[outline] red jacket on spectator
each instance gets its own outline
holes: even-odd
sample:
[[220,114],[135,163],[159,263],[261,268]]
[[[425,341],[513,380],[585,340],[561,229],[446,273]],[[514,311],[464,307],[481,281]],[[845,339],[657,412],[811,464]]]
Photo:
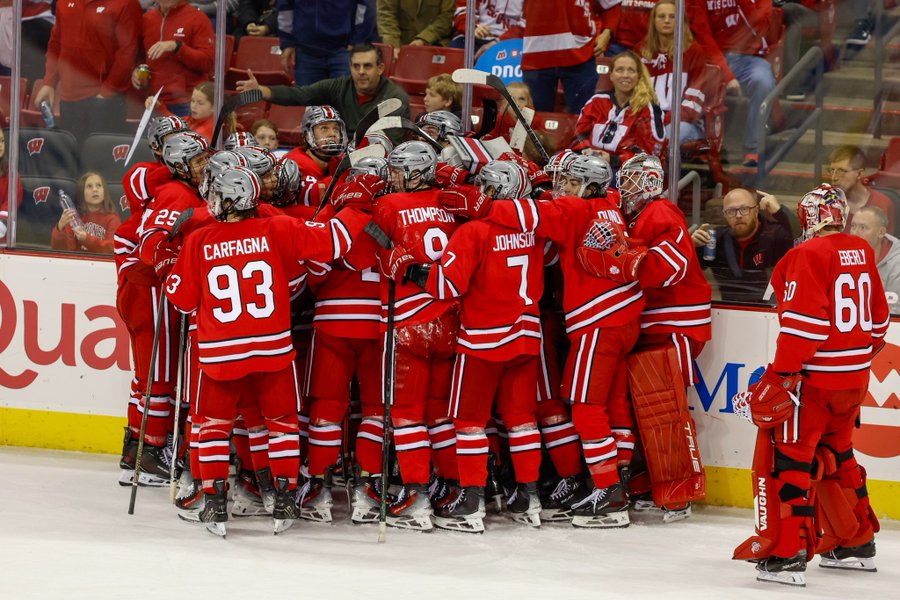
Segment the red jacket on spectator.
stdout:
[[[491,37],[503,40],[523,37],[525,25],[523,10],[524,0],[477,0],[475,9],[476,23],[487,26],[490,31]],[[456,35],[464,35],[466,27],[466,10],[467,0],[456,0],[456,7],[454,15],[454,31]]]
[[[682,120],[686,122],[693,122],[701,119],[705,96],[700,86],[706,66],[706,59],[698,44],[694,43],[684,52],[683,59],[682,84]],[[643,58],[643,54],[639,52],[652,80],[660,107],[665,114],[665,122],[669,123],[672,107],[673,61],[664,53],[660,52],[652,59]]]
[[533,1],[525,3],[525,27],[522,63],[523,70],[531,70],[578,65],[592,58],[596,31],[594,19],[595,15],[592,10],[593,0]]
[[85,251],[94,253],[113,254],[114,250],[114,235],[121,223],[120,216],[116,213],[101,212],[87,212],[81,216],[87,234],[84,241],[78,241],[72,228],[69,224],[61,232],[57,226],[53,226],[51,238],[51,248],[55,250],[80,251]]
[[618,166],[612,159],[617,156],[620,164],[641,151],[660,157],[664,155],[666,140],[663,114],[659,106],[652,103],[634,115],[630,105],[619,107],[613,91],[595,93],[582,110],[576,124],[576,133],[572,148],[577,151],[590,147],[607,152],[614,167]]
[[154,60],[147,60],[152,79],[150,88],[154,91],[164,86],[160,99],[163,104],[178,104],[190,102],[192,91],[199,84],[210,79],[215,59],[214,34],[209,17],[185,1],[172,8],[164,17],[157,6],[143,14],[143,46],[141,56],[144,56],[155,43],[162,41],[173,41],[182,43],[177,51],[166,53]]
[[[9,205],[8,196],[9,175],[7,171],[7,174],[0,176],[0,223],[8,224],[9,215],[8,214]],[[17,185],[17,193],[16,208],[20,209],[23,198],[23,190],[20,177],[18,178]],[[0,235],[0,245],[5,244],[5,238]]]
[[766,56],[769,45],[765,37],[769,30],[772,14],[772,0],[707,0],[709,25],[714,33],[716,42],[723,53],[733,52],[742,54]]
[[52,31],[48,47],[44,84],[54,86],[59,82],[59,96],[62,101],[73,102],[99,95],[108,98],[128,91],[141,36],[141,6],[137,0],[90,0],[64,1],[57,3],[56,23]]

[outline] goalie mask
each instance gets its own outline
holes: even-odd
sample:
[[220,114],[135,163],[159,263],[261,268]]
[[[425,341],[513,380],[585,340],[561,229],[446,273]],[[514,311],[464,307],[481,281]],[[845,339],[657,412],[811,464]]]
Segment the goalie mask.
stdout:
[[148,144],[153,152],[159,156],[166,138],[171,134],[189,130],[186,124],[181,118],[174,116],[153,118],[148,124],[147,133]]
[[[348,138],[345,125],[338,111],[332,107],[327,105],[307,107],[301,123],[301,128],[309,149],[323,160],[340,155],[347,148]],[[319,127],[327,124],[333,124],[332,127]]]
[[301,175],[299,167],[296,162],[291,159],[285,159],[276,165],[274,172],[276,179],[275,191],[271,200],[271,204],[275,206],[287,206],[295,203],[297,199],[301,186]]
[[581,183],[575,195],[582,198],[593,198],[605,196],[612,178],[611,168],[607,161],[597,156],[577,155],[567,161],[562,169],[563,176],[577,180]]
[[248,146],[254,146],[258,145],[256,138],[250,132],[236,132],[227,137],[224,142],[224,150],[234,150],[239,147]]
[[621,198],[621,207],[624,214],[629,221],[635,218],[645,207],[648,203],[662,194],[663,190],[664,172],[659,158],[645,153],[639,153],[624,163],[619,170],[617,178],[617,185]]
[[248,163],[243,156],[233,151],[220,151],[210,156],[204,171],[198,190],[202,198],[208,199],[209,185],[214,178],[229,168],[238,167],[247,167]]
[[224,221],[229,214],[250,210],[256,207],[261,190],[260,180],[253,171],[245,167],[234,167],[225,170],[214,178],[210,184],[207,202],[208,210],[217,220]]
[[531,191],[531,185],[526,170],[520,165],[511,161],[493,160],[484,166],[476,177],[475,182],[480,188],[481,192],[493,199],[518,199],[529,195]]
[[202,173],[206,166],[209,149],[207,141],[201,136],[191,131],[176,132],[168,137],[162,146],[162,161],[167,166],[174,177],[198,185],[202,179]]
[[421,129],[435,140],[441,142],[445,142],[447,135],[455,135],[459,136],[463,135],[461,119],[451,112],[439,110],[420,114],[417,118],[416,123]]
[[437,160],[436,154],[429,144],[421,141],[409,141],[400,144],[392,151],[388,158],[391,181],[394,189],[402,191],[413,191],[427,187],[434,180]]
[[846,224],[849,209],[844,191],[829,184],[823,183],[803,196],[797,206],[797,213],[802,229],[802,242],[811,239],[822,229],[826,227],[836,227],[842,230]]

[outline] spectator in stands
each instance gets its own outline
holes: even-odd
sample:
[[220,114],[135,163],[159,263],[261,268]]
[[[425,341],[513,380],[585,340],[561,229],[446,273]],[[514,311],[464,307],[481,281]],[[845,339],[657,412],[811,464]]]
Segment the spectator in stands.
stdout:
[[887,233],[888,220],[884,211],[875,206],[868,206],[858,210],[850,228],[850,233],[864,239],[873,249],[876,259],[876,264],[892,313],[900,313],[900,240]]
[[[215,84],[211,81],[205,81],[194,88],[191,95],[190,104],[190,113],[184,120],[190,129],[202,136],[210,143],[214,133],[214,108]],[[233,112],[225,121],[221,137],[226,137],[238,130],[236,117]],[[157,101],[156,110],[165,113],[167,108]],[[148,107],[154,98],[150,97],[145,101]]]
[[273,153],[279,148],[278,135],[278,127],[272,121],[265,119],[260,119],[253,123],[250,130],[252,134],[255,138],[258,145],[267,149]]
[[865,185],[865,154],[858,146],[846,145],[837,148],[829,155],[830,165],[829,171],[833,186],[843,189],[847,197],[849,209],[849,213],[845,229],[849,231],[856,213],[865,206],[875,206],[881,209],[888,217],[887,233],[896,234],[895,206],[889,197]]
[[[670,122],[673,103],[672,94],[676,15],[676,0],[659,0],[651,11],[647,35],[640,48],[641,58],[650,75],[660,106],[664,113],[666,124]],[[685,21],[683,40],[684,41],[682,89],[681,116],[678,139],[679,144],[704,138],[702,118],[704,95],[701,89],[706,63],[706,59],[699,45],[694,42],[688,22]],[[671,140],[671,127],[667,127],[668,136]]]
[[[9,217],[9,198],[8,194],[9,186],[9,157],[7,151],[6,144],[5,131],[0,128],[0,246],[5,246]],[[23,196],[23,192],[21,179],[17,177],[17,183],[16,204],[17,208],[21,207]]]
[[115,232],[121,223],[120,218],[105,181],[99,173],[87,172],[79,180],[74,209],[64,210],[57,225],[53,229],[51,237],[51,248],[56,250],[79,251],[107,254],[113,254],[113,241]]
[[42,102],[46,101],[53,106],[58,82],[60,99],[60,127],[69,130],[81,141],[94,132],[117,132],[124,129],[126,113],[125,93],[129,87],[130,74],[134,66],[141,37],[141,10],[137,0],[105,0],[101,11],[93,3],[79,2],[59,2],[56,11],[56,23],[53,28],[48,48],[43,86],[34,94],[33,105],[39,108]]
[[425,112],[432,112],[440,110],[452,112],[459,116],[461,108],[462,89],[462,85],[453,81],[450,74],[443,73],[432,77],[427,81],[423,104],[425,108]]
[[426,45],[435,46],[447,46],[450,42],[453,24],[455,0],[377,0],[377,28],[383,42],[393,47],[395,59],[399,54],[400,47],[405,45],[420,46]]
[[[498,41],[523,37],[525,23],[523,11],[523,1],[495,0],[477,0],[475,9],[476,23],[474,31],[476,52],[480,53]],[[456,6],[453,23],[453,36],[450,46],[456,48],[464,48],[465,44],[466,22],[466,0],[456,0]]]
[[352,48],[350,54],[351,75],[346,77],[327,79],[308,86],[261,86],[248,69],[248,79],[237,82],[238,91],[260,88],[264,98],[274,104],[285,105],[333,105],[342,116],[349,134],[352,135],[362,117],[386,98],[399,98],[402,103],[401,115],[409,119],[409,98],[404,90],[383,76],[384,64],[380,49],[369,44],[361,44]]
[[373,41],[375,34],[375,0],[278,0],[278,33],[282,50],[282,61],[286,70],[293,71],[295,84],[302,87],[326,79],[344,77],[350,74],[348,48]]
[[591,97],[595,89],[598,77],[595,60],[596,27],[592,19],[592,13],[582,0],[561,0],[557,2],[525,2],[525,28],[522,60],[523,78],[531,91],[537,111],[554,111],[558,83],[562,81],[568,112],[577,113]]
[[645,152],[660,157],[664,156],[666,138],[663,114],[658,104],[648,72],[637,55],[630,51],[626,51],[614,57],[610,73],[613,89],[595,94],[583,108],[576,124],[572,149],[587,154],[596,154],[607,160],[614,169],[639,152]]
[[[20,35],[21,47],[21,67],[20,76],[30,81],[43,77],[46,52],[55,18],[53,13],[51,0],[23,0]],[[1,0],[0,5],[0,75],[10,76],[14,58],[14,50],[12,41],[13,15],[12,0]]]
[[765,57],[771,43],[766,39],[770,26],[772,11],[772,0],[738,0],[731,2],[708,2],[708,19],[716,40],[727,61],[729,67],[740,84],[740,89],[749,100],[746,123],[739,124],[744,130],[744,167],[755,168],[758,163],[759,108],[766,96],[774,89],[776,82],[771,66]]
[[191,114],[191,92],[196,86],[209,79],[215,62],[215,50],[214,33],[208,18],[185,0],[158,0],[157,6],[143,14],[143,50],[142,55],[150,69],[151,79],[149,85],[141,80],[138,67],[133,70],[131,80],[133,87],[153,93],[162,86],[160,101],[170,113],[183,118]]
[[848,46],[858,49],[864,48],[868,44],[871,39],[875,23],[873,15],[873,0],[852,0],[850,3],[852,16],[854,20],[853,28],[844,43]]
[[278,29],[276,0],[239,0],[235,16],[237,23],[235,34],[237,40],[246,35],[257,37],[274,36],[278,34]]
[[[498,108],[498,125],[496,130],[501,136],[509,140],[518,121],[516,115],[508,105],[505,99],[501,99]],[[520,109],[527,108],[534,110],[534,105],[530,90],[527,84],[523,82],[512,82],[506,86],[510,95]]]
[[711,261],[702,258],[703,250],[712,237],[706,222],[692,234],[692,241],[697,248],[701,265],[711,270],[718,284],[722,301],[757,302],[762,301],[771,276],[772,267],[793,247],[793,238],[788,212],[773,196],[759,192],[755,193],[742,188],[734,188],[723,198],[723,212],[727,226],[718,228],[714,233],[716,239],[715,256]]

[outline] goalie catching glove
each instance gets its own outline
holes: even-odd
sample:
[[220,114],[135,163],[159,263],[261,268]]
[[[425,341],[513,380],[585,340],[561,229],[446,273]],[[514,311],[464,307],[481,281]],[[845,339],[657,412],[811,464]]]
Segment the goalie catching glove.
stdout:
[[612,280],[623,283],[629,283],[636,280],[639,267],[649,251],[645,247],[630,248],[622,227],[618,224],[610,221],[594,219],[587,231],[581,245],[577,250],[577,255],[582,268],[591,275]]
[[733,403],[735,414],[752,421],[759,429],[770,429],[779,425],[791,417],[796,406],[800,404],[798,393],[803,377],[802,373],[781,374],[773,371],[770,364],[758,382],[751,386],[747,391],[739,393],[734,396]]
[[485,217],[490,210],[492,202],[491,198],[485,195],[475,186],[466,185],[464,186],[453,186],[441,191],[439,195],[439,202],[446,211],[457,216],[473,219],[479,219]]
[[335,210],[339,211],[344,208],[355,208],[366,212],[370,212],[375,198],[384,192],[386,184],[379,176],[364,173],[357,176],[351,181],[340,184],[336,189],[330,201]]

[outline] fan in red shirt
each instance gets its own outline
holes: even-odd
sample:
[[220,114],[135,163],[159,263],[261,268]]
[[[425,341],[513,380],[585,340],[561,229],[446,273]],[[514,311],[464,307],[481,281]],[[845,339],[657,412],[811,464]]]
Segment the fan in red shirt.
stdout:
[[[9,200],[8,196],[9,184],[9,160],[6,145],[6,138],[4,133],[0,130],[0,246],[5,246],[7,230]],[[23,196],[23,191],[21,182],[21,178],[17,177],[16,195],[15,204],[17,208],[21,207]]]
[[114,254],[114,235],[121,223],[119,215],[102,175],[95,172],[87,172],[79,179],[74,211],[66,208],[51,235],[51,248],[57,250],[81,251],[104,254]]
[[327,105],[307,107],[301,123],[301,127],[306,143],[306,148],[298,147],[287,153],[283,159],[293,159],[299,166],[302,176],[302,195],[299,203],[306,206],[318,206],[322,191],[327,183],[326,179],[333,170],[332,162],[346,150],[348,142],[346,127],[337,110]]

